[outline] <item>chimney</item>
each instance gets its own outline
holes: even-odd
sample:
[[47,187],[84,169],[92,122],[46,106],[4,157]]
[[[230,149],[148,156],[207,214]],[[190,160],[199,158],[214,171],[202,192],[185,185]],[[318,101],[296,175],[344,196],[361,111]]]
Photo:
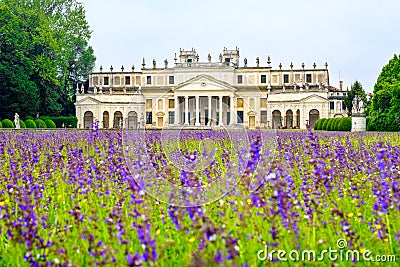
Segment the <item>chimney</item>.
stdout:
[[343,88],[343,81],[339,81],[339,88],[342,92]]

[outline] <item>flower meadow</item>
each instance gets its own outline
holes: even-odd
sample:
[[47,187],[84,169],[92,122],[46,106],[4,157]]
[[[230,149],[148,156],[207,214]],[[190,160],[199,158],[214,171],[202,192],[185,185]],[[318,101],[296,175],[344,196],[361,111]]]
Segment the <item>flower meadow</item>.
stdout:
[[[160,145],[161,131],[147,132],[138,139],[147,149],[148,157],[127,162],[121,131],[88,131],[71,130],[43,131],[0,131],[0,266],[263,266],[267,265],[286,266],[317,266],[326,265],[349,266],[374,266],[378,263],[359,258],[348,261],[326,257],[320,260],[295,260],[283,261],[276,253],[265,259],[259,258],[260,250],[314,250],[318,253],[329,248],[341,251],[336,243],[340,239],[346,243],[342,250],[372,251],[372,255],[395,255],[398,265],[400,241],[400,133],[359,133],[298,131],[294,132],[277,132],[273,158],[265,154],[272,151],[264,149],[260,132],[248,132],[249,142],[246,150],[238,150],[237,158],[224,153],[232,143],[225,141],[223,134],[216,132],[186,132],[178,142],[186,142],[187,149],[180,151],[188,161],[201,157],[205,150],[215,156],[203,168],[179,170],[171,165],[171,157],[164,153]],[[221,179],[227,183],[225,173],[233,166],[238,166],[247,163],[236,184],[219,198],[204,205],[175,206],[148,195],[137,177],[143,180],[159,177],[177,186],[205,186]],[[257,189],[249,186],[251,180],[261,181]],[[179,150],[179,146],[170,145],[170,151]],[[199,142],[206,147],[202,150],[198,147]],[[212,143],[202,142],[205,137]],[[397,266],[392,262],[385,265]]]

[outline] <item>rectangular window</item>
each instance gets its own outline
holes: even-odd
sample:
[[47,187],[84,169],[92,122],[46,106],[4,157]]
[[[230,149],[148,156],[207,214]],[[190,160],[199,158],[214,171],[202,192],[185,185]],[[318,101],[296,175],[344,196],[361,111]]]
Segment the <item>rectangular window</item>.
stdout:
[[241,98],[237,98],[237,108],[243,108],[243,99]]
[[237,120],[238,123],[243,123],[243,111],[237,111],[237,118],[238,122]]
[[261,83],[266,83],[266,75],[261,75]]
[[344,101],[342,101],[342,110],[346,110],[346,106]]
[[125,76],[125,85],[130,85],[130,83],[131,79],[130,76]]
[[330,102],[330,110],[334,110],[334,102]]
[[174,111],[169,111],[169,124],[174,124]]
[[147,76],[146,80],[146,84],[151,84],[152,80],[151,82],[151,76]]
[[152,113],[153,112],[150,111],[146,112],[146,124],[152,124]]
[[169,84],[174,84],[174,76],[169,76]]
[[261,98],[261,103],[260,104],[261,108],[267,108],[267,98]]
[[283,77],[284,83],[289,83],[289,75],[288,74],[284,74]]
[[109,85],[109,77],[104,77],[104,85]]
[[312,75],[310,74],[306,74],[306,82],[310,84],[311,82],[312,84]]
[[146,109],[152,109],[152,99],[146,99]]
[[237,78],[237,82],[238,84],[242,84],[243,83],[243,79],[242,75],[238,75]]
[[171,109],[175,107],[174,99],[169,99],[169,108]]
[[263,110],[265,111],[261,111],[261,123],[262,123],[266,124],[267,122],[267,111]]

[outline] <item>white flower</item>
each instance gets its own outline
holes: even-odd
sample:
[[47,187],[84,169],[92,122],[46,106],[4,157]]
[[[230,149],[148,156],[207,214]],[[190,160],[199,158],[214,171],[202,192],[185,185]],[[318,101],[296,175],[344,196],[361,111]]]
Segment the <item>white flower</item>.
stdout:
[[212,234],[214,235],[210,236],[209,240],[211,241],[215,241],[217,236],[215,235],[217,234]]

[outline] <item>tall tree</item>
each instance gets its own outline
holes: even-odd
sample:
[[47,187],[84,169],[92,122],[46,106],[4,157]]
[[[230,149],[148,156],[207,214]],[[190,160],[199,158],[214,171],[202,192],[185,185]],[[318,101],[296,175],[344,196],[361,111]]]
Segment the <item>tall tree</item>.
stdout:
[[[6,91],[0,98],[0,103],[5,105],[0,106],[0,116],[3,114],[8,116],[12,111],[22,110],[23,115],[33,115],[37,112],[44,115],[53,115],[74,113],[72,96],[74,92],[74,86],[77,81],[84,81],[93,69],[95,60],[93,49],[88,44],[91,33],[85,17],[85,12],[81,3],[75,0],[0,0],[1,7],[0,22],[0,28],[2,33],[0,41],[0,75],[3,79],[1,91]],[[24,98],[12,93],[17,89],[25,91]],[[20,70],[20,73],[14,71],[14,81],[11,72],[13,65],[16,70]],[[25,109],[24,105],[30,106],[30,109]]]
[[372,104],[369,108],[368,112],[369,118],[369,130],[390,131],[400,131],[400,57],[395,54],[393,58],[383,67],[381,72],[374,87],[374,95],[372,99]]
[[353,100],[355,97],[357,95],[362,96],[361,97],[366,105],[367,101],[367,99],[366,94],[360,82],[356,80],[351,86],[351,89],[344,98],[344,103],[348,110],[348,115],[351,116],[352,114]]
[[12,118],[14,113],[17,112],[23,116],[34,114],[39,111],[40,104],[39,89],[37,85],[31,80],[35,67],[34,61],[29,56],[31,33],[26,27],[23,18],[15,15],[4,3],[0,2],[0,117],[7,118]]
[[374,86],[374,94],[381,90],[387,88],[387,85],[393,84],[397,82],[400,82],[400,58],[398,55],[394,54],[393,58],[383,67],[381,72]]

